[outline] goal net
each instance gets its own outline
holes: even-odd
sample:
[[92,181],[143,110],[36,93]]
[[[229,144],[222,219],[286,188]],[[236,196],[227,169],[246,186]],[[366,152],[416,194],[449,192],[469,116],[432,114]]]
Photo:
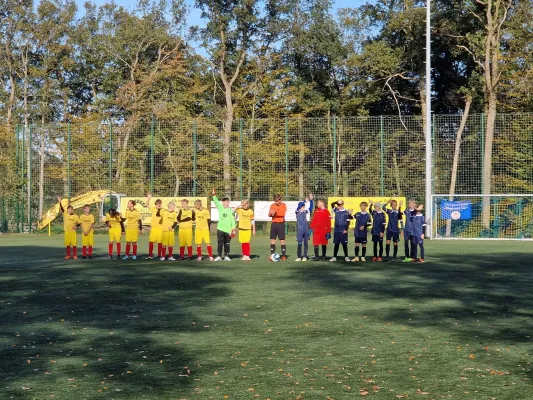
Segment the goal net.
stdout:
[[472,194],[470,195],[432,195],[432,205],[434,214],[433,237],[437,239],[533,239],[533,194],[519,194],[486,195]]

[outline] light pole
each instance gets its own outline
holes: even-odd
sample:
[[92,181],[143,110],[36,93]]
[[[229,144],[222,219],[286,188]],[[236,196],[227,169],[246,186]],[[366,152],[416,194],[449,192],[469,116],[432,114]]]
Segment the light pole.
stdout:
[[431,0],[426,0],[426,71],[425,82],[426,110],[425,133],[426,155],[426,164],[425,173],[426,177],[425,181],[426,213],[426,218],[429,222],[429,229],[426,230],[426,235],[429,231],[429,238],[432,238],[433,234],[433,207],[431,195],[432,195],[432,165],[433,161],[432,146],[432,123],[431,86]]

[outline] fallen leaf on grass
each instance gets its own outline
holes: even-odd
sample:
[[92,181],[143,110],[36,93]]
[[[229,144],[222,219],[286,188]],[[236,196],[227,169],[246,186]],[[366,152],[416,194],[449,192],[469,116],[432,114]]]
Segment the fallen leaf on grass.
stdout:
[[397,398],[401,399],[408,398],[408,395],[404,394],[398,394],[400,395],[396,395],[396,399]]
[[417,395],[428,395],[431,393],[423,391],[419,389],[417,389],[416,392]]
[[467,357],[472,360],[477,358],[476,357],[476,356],[472,354],[471,354]]
[[362,396],[366,396],[370,393],[366,390],[360,390],[359,394]]
[[24,390],[29,390],[32,388],[24,386],[21,388]]

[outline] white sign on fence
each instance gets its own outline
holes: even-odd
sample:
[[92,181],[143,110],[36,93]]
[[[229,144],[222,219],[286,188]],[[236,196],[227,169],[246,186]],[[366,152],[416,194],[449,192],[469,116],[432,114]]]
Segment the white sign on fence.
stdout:
[[[256,221],[271,221],[272,219],[268,214],[270,207],[273,203],[272,201],[254,201],[254,213]],[[297,201],[286,201],[287,211],[285,218],[286,221],[296,221],[296,215],[295,211],[299,202]],[[308,219],[309,221],[309,214]]]

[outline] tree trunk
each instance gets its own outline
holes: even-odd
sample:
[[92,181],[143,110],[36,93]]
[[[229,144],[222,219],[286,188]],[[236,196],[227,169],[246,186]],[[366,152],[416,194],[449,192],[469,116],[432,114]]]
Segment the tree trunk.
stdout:
[[393,154],[393,161],[394,173],[396,185],[396,195],[399,196],[402,194],[401,183],[400,176],[400,172],[397,157],[396,151],[394,151]]
[[231,198],[231,176],[230,153],[230,142],[233,122],[234,116],[234,107],[232,99],[232,92],[231,88],[227,84],[225,88],[226,106],[226,119],[223,128],[223,170],[224,188],[226,196]]
[[[453,201],[455,193],[457,177],[459,163],[460,151],[462,136],[467,121],[469,116],[470,108],[472,101],[472,97],[467,95],[465,102],[465,107],[464,111],[459,128],[456,135],[454,154],[451,175],[449,194],[449,200]],[[451,219],[447,219],[446,224],[446,235],[447,237],[451,236]]]
[[483,194],[486,195],[483,199],[483,206],[482,219],[483,225],[486,229],[490,229],[491,216],[490,209],[491,199],[487,196],[491,194],[492,174],[492,157],[495,123],[497,112],[497,102],[496,93],[494,92],[489,94],[489,98],[487,110],[488,110],[486,121],[485,134],[485,141],[483,171]]

